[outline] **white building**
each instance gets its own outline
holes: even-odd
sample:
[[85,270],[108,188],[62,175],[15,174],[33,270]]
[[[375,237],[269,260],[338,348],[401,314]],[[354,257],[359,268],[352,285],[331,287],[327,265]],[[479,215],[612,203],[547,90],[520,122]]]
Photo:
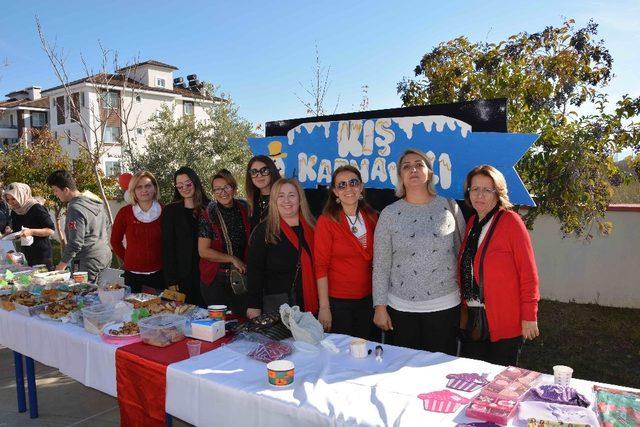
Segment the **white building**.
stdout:
[[[172,108],[175,117],[186,115],[194,115],[197,121],[208,119],[207,111],[218,99],[206,95],[201,84],[195,75],[189,75],[185,84],[182,77],[173,78],[176,67],[153,60],[150,60],[117,70],[115,74],[98,74],[71,82],[65,87],[61,85],[42,91],[49,99],[49,125],[52,132],[59,138],[64,149],[74,158],[78,156],[80,148],[77,141],[86,141],[79,122],[85,124],[85,130],[100,129],[105,150],[101,163],[106,175],[118,174],[121,169],[122,140],[127,129],[130,139],[136,150],[144,150],[146,146],[146,137],[151,119],[164,104]],[[101,140],[90,130],[88,134],[89,146]],[[68,98],[73,96],[73,102]],[[72,104],[78,108],[71,108]]]
[[30,128],[41,128],[46,126],[48,121],[49,105],[48,97],[41,97],[41,88],[37,86],[32,86],[21,90],[15,91],[7,94],[5,101],[0,102],[0,150],[11,148],[21,141],[30,141]]

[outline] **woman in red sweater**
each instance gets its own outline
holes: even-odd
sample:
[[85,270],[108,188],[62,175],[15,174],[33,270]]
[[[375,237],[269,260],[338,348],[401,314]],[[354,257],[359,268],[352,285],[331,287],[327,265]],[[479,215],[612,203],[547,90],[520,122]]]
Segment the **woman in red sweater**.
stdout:
[[[484,165],[475,168],[468,174],[465,183],[465,201],[476,211],[467,224],[465,236],[459,256],[460,281],[462,297],[466,309],[463,313],[461,325],[465,332],[462,349],[463,356],[502,365],[517,365],[519,353],[524,339],[533,339],[539,335],[537,316],[539,289],[537,269],[530,237],[520,216],[511,210],[512,206],[508,199],[506,181],[502,173],[492,166]],[[487,328],[473,327],[482,323],[482,306],[486,314]],[[482,330],[486,330],[489,334],[481,334]]]
[[164,282],[162,274],[162,251],[161,222],[162,208],[158,201],[159,190],[157,180],[151,172],[141,171],[133,175],[129,184],[128,192],[131,204],[121,208],[116,217],[112,227],[110,242],[113,250],[121,261],[124,260],[124,280],[126,285],[131,287],[132,292],[142,292],[144,287],[159,289],[164,289]]
[[318,220],[315,233],[314,254],[319,300],[319,313],[318,318],[325,330],[368,339],[372,338],[373,325],[372,282],[373,238],[378,215],[364,200],[362,178],[359,170],[353,166],[347,165],[335,169],[329,189],[329,196],[322,214]]

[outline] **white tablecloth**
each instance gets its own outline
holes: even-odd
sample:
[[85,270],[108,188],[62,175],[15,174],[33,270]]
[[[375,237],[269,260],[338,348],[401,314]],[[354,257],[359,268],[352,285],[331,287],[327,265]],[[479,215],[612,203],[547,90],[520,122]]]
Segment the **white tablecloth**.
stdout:
[[[336,355],[323,349],[316,353],[294,352],[288,359],[295,363],[295,381],[290,387],[278,388],[268,384],[265,364],[252,360],[227,346],[185,361],[170,365],[167,371],[167,412],[195,425],[264,426],[400,425],[415,426],[454,425],[459,422],[477,421],[464,416],[465,404],[452,414],[428,412],[423,409],[423,402],[416,397],[421,393],[445,389],[447,383],[446,374],[471,372],[488,373],[490,379],[505,368],[479,361],[453,357],[440,353],[421,352],[385,344],[383,363],[377,363],[371,355],[365,359],[353,359],[346,351],[351,337],[341,335],[328,336],[342,351]],[[575,380],[571,384],[587,396],[592,396],[590,382]],[[469,398],[478,394],[453,391]],[[546,376],[547,381],[552,382],[553,378]]]
[[88,333],[81,327],[74,325],[32,317],[27,317],[18,313],[0,310],[0,344],[32,358],[41,363],[58,369],[64,374],[83,384],[113,396],[117,395],[115,368],[115,352],[118,346],[104,343],[99,336]]

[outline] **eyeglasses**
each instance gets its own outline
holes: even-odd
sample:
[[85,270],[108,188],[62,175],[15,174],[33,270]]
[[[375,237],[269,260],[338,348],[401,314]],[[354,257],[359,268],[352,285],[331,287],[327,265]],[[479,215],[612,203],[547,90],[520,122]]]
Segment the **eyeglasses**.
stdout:
[[234,188],[230,185],[228,184],[222,187],[214,187],[213,189],[213,193],[215,194],[230,193],[233,189]]
[[193,182],[191,181],[187,181],[182,184],[179,184],[174,187],[179,191],[187,190],[193,187]]
[[405,162],[401,164],[401,170],[404,172],[408,171],[414,168],[418,169],[422,169],[426,167],[426,165],[423,161],[419,160],[417,161],[416,161],[412,164],[408,162]]
[[483,187],[479,187],[475,186],[477,187],[472,187],[468,188],[469,193],[474,195],[475,196],[479,196],[481,195],[487,197],[491,195],[496,193],[496,189],[492,189]]
[[263,167],[259,169],[254,168],[249,170],[249,175],[253,178],[257,177],[259,175],[263,176],[267,176],[271,174],[271,173],[270,169],[266,166]]
[[361,183],[360,179],[354,178],[347,181],[342,181],[336,184],[335,187],[339,190],[345,190],[348,186],[354,188],[354,187],[358,187]]

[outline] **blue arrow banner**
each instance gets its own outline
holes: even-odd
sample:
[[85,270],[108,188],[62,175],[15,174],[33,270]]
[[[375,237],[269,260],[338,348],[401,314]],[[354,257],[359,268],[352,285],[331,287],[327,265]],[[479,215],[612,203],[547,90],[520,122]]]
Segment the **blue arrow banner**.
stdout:
[[442,196],[457,199],[463,199],[463,186],[466,175],[473,167],[484,164],[492,165],[503,173],[507,181],[510,201],[515,204],[534,206],[534,202],[513,167],[538,138],[535,134],[472,132],[471,126],[460,120],[440,115],[427,116],[308,123],[302,124],[290,130],[286,136],[255,138],[249,138],[250,148],[255,155],[260,154],[269,155],[284,175],[297,177],[303,187],[309,189],[329,184],[333,170],[341,165],[350,164],[360,169],[366,188],[388,189],[394,188],[397,181],[397,159],[408,148],[416,148],[426,153],[433,163],[436,191]]

